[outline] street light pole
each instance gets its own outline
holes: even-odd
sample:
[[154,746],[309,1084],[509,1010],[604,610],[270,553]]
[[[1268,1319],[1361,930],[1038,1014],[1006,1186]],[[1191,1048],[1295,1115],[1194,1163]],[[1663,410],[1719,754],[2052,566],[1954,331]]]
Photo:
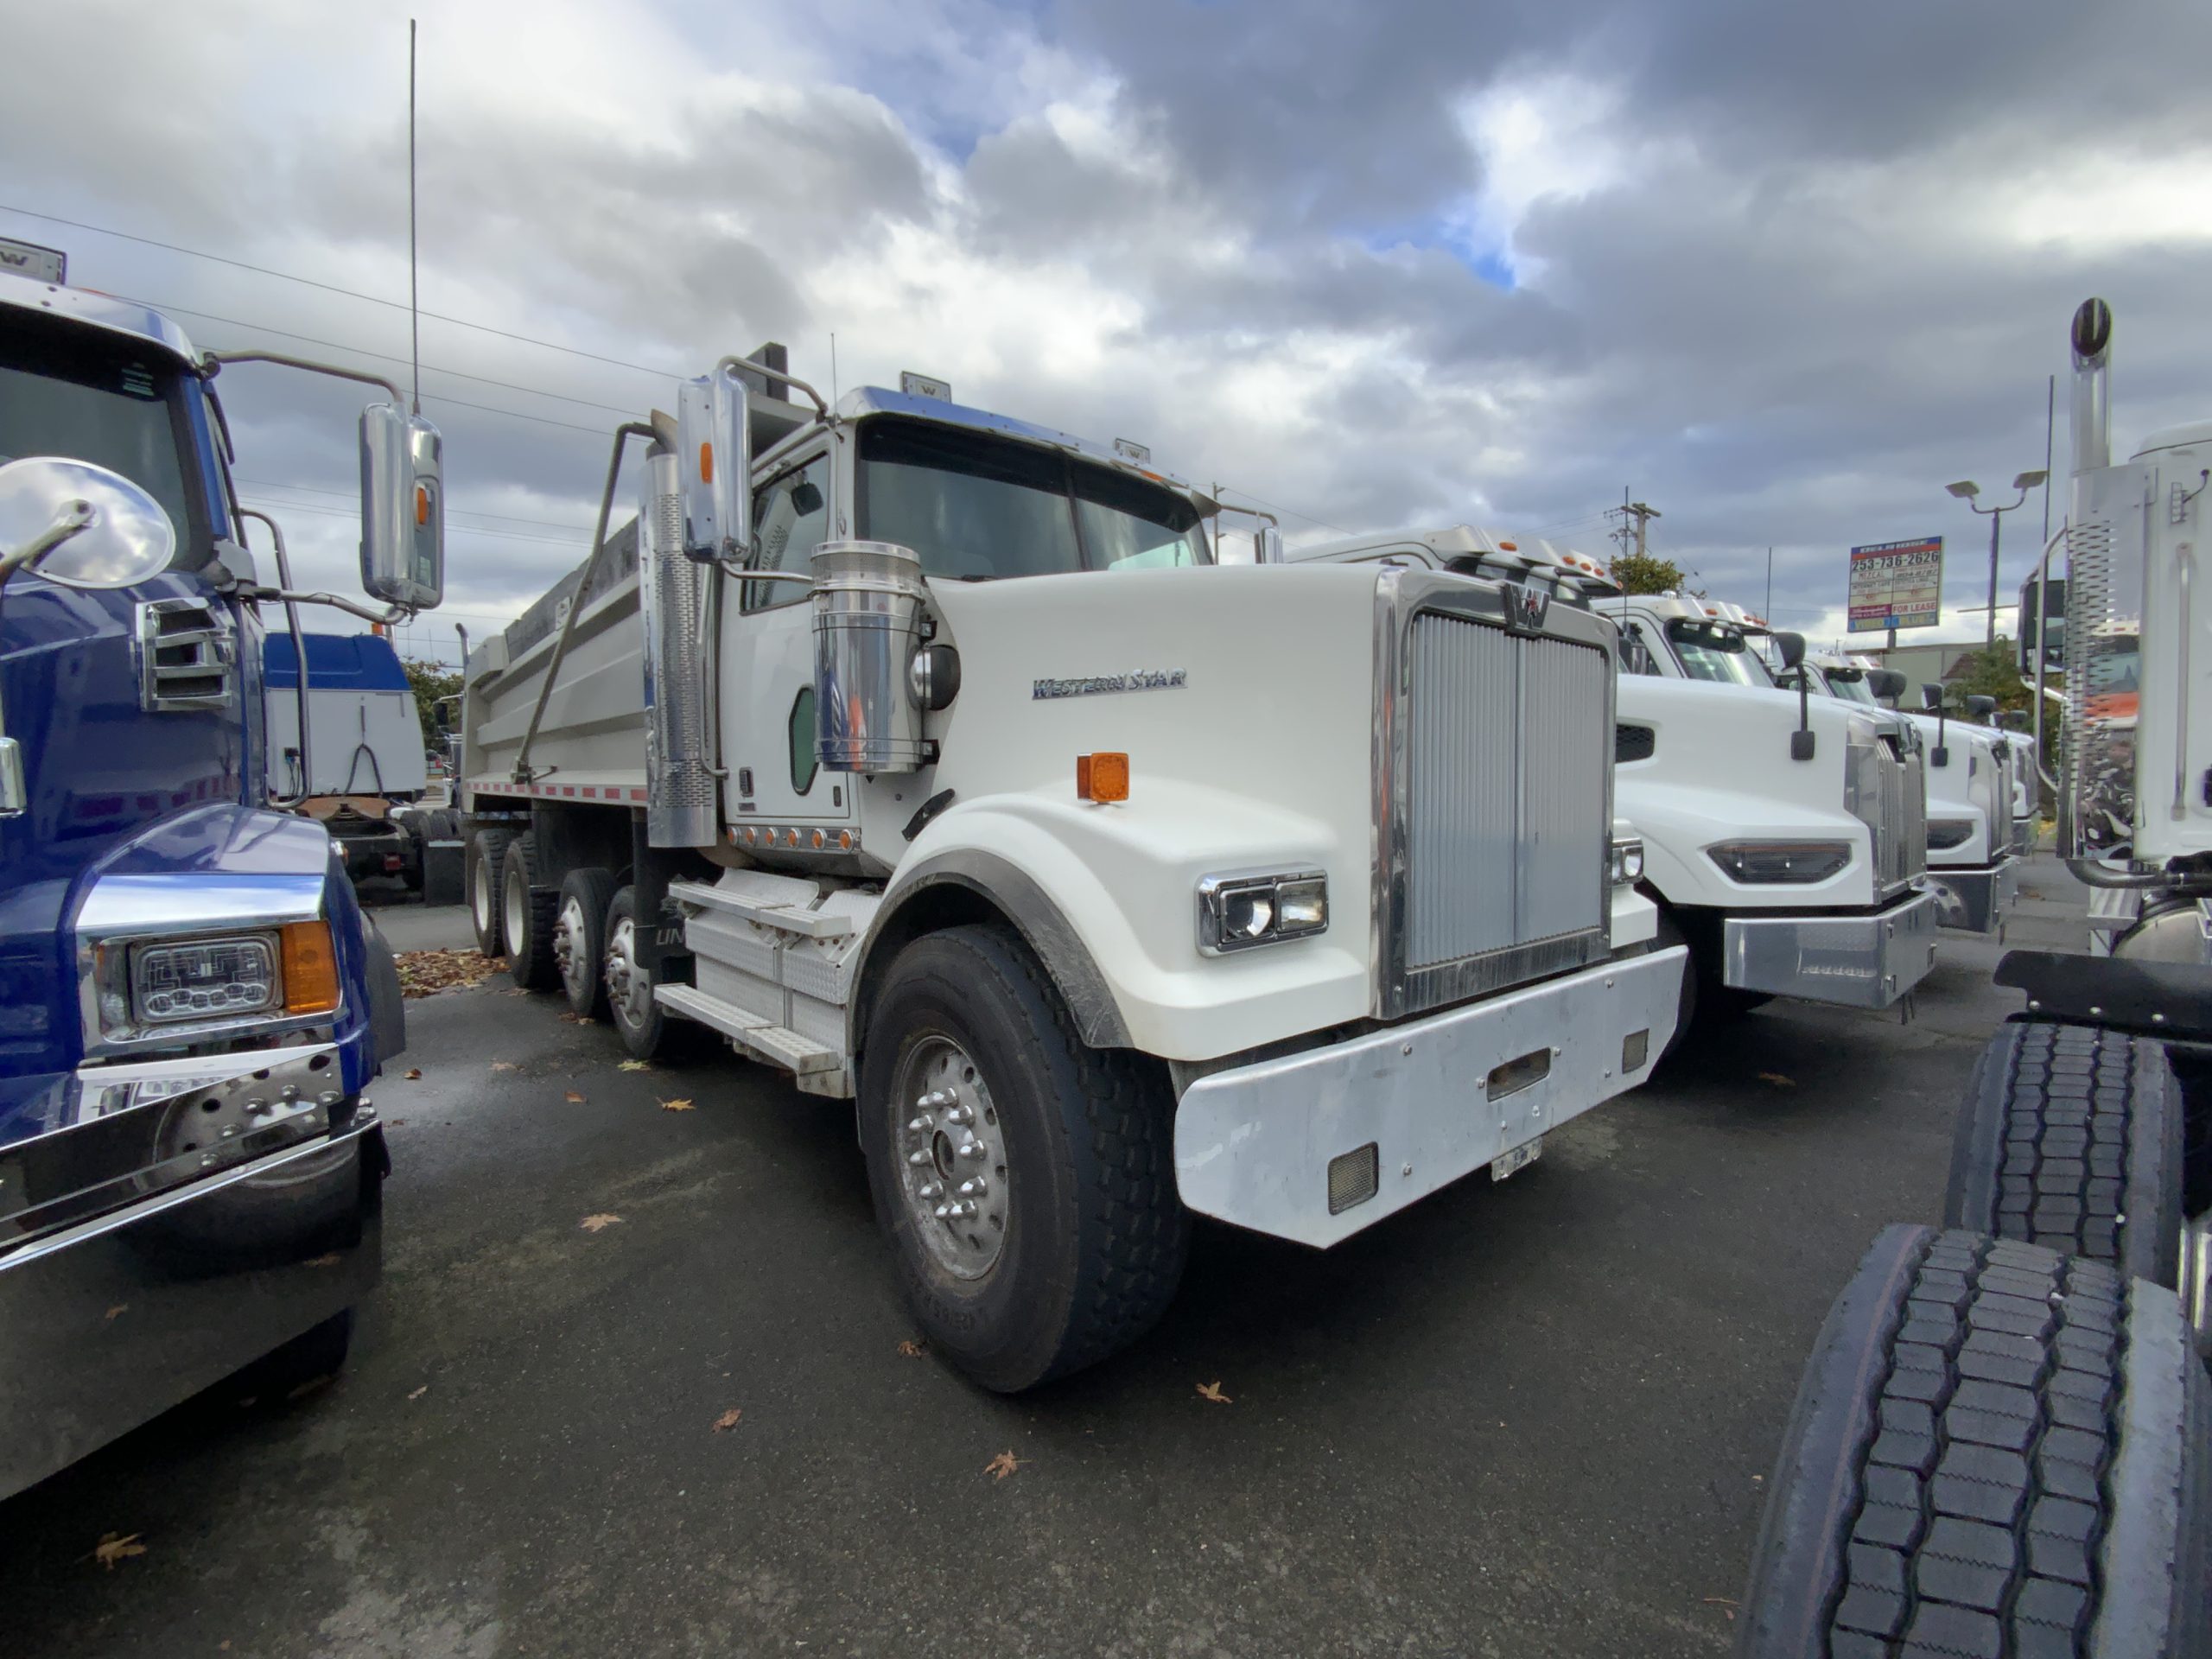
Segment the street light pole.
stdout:
[[2013,486],[2019,494],[2013,503],[1996,507],[1984,507],[1977,504],[1979,485],[1967,480],[1946,486],[1948,493],[1967,502],[1972,511],[1992,518],[1989,556],[1988,605],[1986,632],[1986,649],[1995,645],[1995,617],[1997,613],[2001,523],[2002,515],[2024,505],[2028,490],[2046,484],[2048,469],[2023,472],[2016,476]]

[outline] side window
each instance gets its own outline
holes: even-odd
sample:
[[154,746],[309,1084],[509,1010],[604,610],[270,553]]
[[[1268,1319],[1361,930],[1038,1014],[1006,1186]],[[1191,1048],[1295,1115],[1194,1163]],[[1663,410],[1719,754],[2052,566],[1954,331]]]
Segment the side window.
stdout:
[[1619,649],[1622,671],[1638,676],[1658,676],[1661,671],[1638,625],[1631,623],[1621,637]]
[[[779,476],[755,493],[750,569],[806,574],[811,552],[828,537],[830,463],[826,453]],[[797,602],[807,597],[809,590],[799,582],[745,582],[741,608],[751,612]]]

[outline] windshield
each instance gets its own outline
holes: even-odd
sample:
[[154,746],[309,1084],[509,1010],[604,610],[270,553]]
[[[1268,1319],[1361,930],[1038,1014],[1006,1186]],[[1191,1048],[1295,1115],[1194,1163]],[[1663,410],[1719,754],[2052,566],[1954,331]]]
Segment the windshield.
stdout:
[[855,496],[858,537],[912,548],[929,577],[975,580],[1211,563],[1211,556],[1197,507],[1164,487],[1057,453],[924,423],[879,419],[862,426]]
[[1848,668],[1820,670],[1832,696],[1870,707],[1881,706],[1868,684],[1863,669]]
[[1667,623],[1667,636],[1687,677],[1697,680],[1770,689],[1775,683],[1739,630],[1721,624],[1674,619]]
[[137,351],[129,340],[88,340],[84,334],[33,325],[19,328],[11,312],[10,327],[0,337],[0,463],[30,455],[57,455],[96,464],[122,474],[145,488],[168,514],[181,539],[190,537],[197,520],[183,457],[188,429],[181,411],[181,372],[157,353]]

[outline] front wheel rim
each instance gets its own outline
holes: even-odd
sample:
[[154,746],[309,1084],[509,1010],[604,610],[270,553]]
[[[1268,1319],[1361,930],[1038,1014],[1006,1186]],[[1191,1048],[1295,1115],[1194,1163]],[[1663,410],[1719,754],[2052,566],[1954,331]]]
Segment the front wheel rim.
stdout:
[[896,1128],[893,1139],[901,1198],[914,1231],[933,1262],[959,1280],[978,1280],[989,1274],[1002,1253],[1011,1212],[1009,1171],[1003,1127],[982,1071],[960,1044],[941,1034],[917,1041],[899,1066],[890,1103]]

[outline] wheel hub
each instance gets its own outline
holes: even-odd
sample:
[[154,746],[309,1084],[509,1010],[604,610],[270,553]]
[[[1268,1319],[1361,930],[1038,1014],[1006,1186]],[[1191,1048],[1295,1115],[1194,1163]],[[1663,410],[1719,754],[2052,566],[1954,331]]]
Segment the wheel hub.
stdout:
[[572,897],[563,904],[552,942],[553,952],[566,987],[573,995],[586,990],[589,964],[582,947],[586,924],[580,902]]
[[605,978],[613,1012],[633,1030],[642,1024],[652,1002],[649,978],[634,962],[634,923],[626,916],[610,929],[605,956]]
[[951,1039],[933,1035],[917,1045],[901,1066],[892,1104],[900,1122],[894,1138],[901,1191],[913,1229],[934,1262],[958,1278],[977,1279],[990,1272],[1003,1248],[1010,1211],[1008,1168],[1003,1129],[988,1086],[972,1058]]

